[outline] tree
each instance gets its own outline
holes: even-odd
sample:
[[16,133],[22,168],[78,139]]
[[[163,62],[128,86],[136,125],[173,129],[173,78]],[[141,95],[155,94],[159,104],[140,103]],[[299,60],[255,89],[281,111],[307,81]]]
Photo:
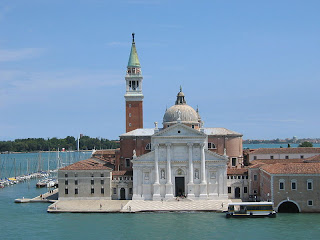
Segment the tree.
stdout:
[[313,147],[313,144],[310,142],[304,141],[306,142],[300,143],[298,147]]

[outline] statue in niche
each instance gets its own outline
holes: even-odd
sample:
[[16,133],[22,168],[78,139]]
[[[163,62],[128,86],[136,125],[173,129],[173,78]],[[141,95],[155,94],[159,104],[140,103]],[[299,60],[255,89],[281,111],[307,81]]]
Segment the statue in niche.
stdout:
[[182,175],[182,170],[179,168],[177,172],[178,175]]
[[210,177],[211,179],[215,179],[216,177],[216,176],[215,172],[210,172]]
[[145,177],[144,178],[145,180],[149,180],[149,172],[145,172]]
[[138,157],[136,155],[136,150],[134,148],[133,153],[133,158],[134,158]]
[[181,121],[181,113],[180,109],[177,110],[178,118],[178,119],[176,120]]
[[165,172],[162,168],[161,172],[160,176],[161,174],[161,179],[165,179]]
[[197,168],[195,171],[195,179],[199,179],[199,170]]

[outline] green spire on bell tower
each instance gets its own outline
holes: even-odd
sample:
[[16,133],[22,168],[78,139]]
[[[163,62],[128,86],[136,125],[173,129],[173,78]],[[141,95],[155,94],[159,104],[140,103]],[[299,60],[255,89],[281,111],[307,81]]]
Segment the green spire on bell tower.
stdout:
[[135,33],[132,33],[132,45],[129,59],[128,63],[128,67],[141,67],[140,64],[138,57],[137,51],[136,48],[134,39]]

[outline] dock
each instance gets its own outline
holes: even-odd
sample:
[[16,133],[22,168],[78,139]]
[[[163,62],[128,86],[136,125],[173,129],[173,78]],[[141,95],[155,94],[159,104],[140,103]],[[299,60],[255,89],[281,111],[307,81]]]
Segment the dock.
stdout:
[[155,201],[133,200],[102,200],[60,200],[52,204],[48,207],[47,212],[52,213],[61,213],[65,212],[78,213],[131,213],[154,212],[223,212],[227,210],[228,204],[232,200],[213,200],[181,201]]
[[57,201],[58,197],[58,189],[55,189],[40,195],[34,198],[24,198],[15,199],[14,203],[23,203],[38,202],[55,203]]

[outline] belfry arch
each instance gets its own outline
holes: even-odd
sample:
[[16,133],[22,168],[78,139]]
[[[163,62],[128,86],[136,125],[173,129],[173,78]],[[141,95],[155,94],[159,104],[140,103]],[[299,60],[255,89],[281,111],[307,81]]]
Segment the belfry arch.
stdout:
[[295,201],[289,200],[285,200],[281,202],[280,202],[277,207],[277,212],[282,213],[297,213],[301,212],[301,210],[299,206]]

